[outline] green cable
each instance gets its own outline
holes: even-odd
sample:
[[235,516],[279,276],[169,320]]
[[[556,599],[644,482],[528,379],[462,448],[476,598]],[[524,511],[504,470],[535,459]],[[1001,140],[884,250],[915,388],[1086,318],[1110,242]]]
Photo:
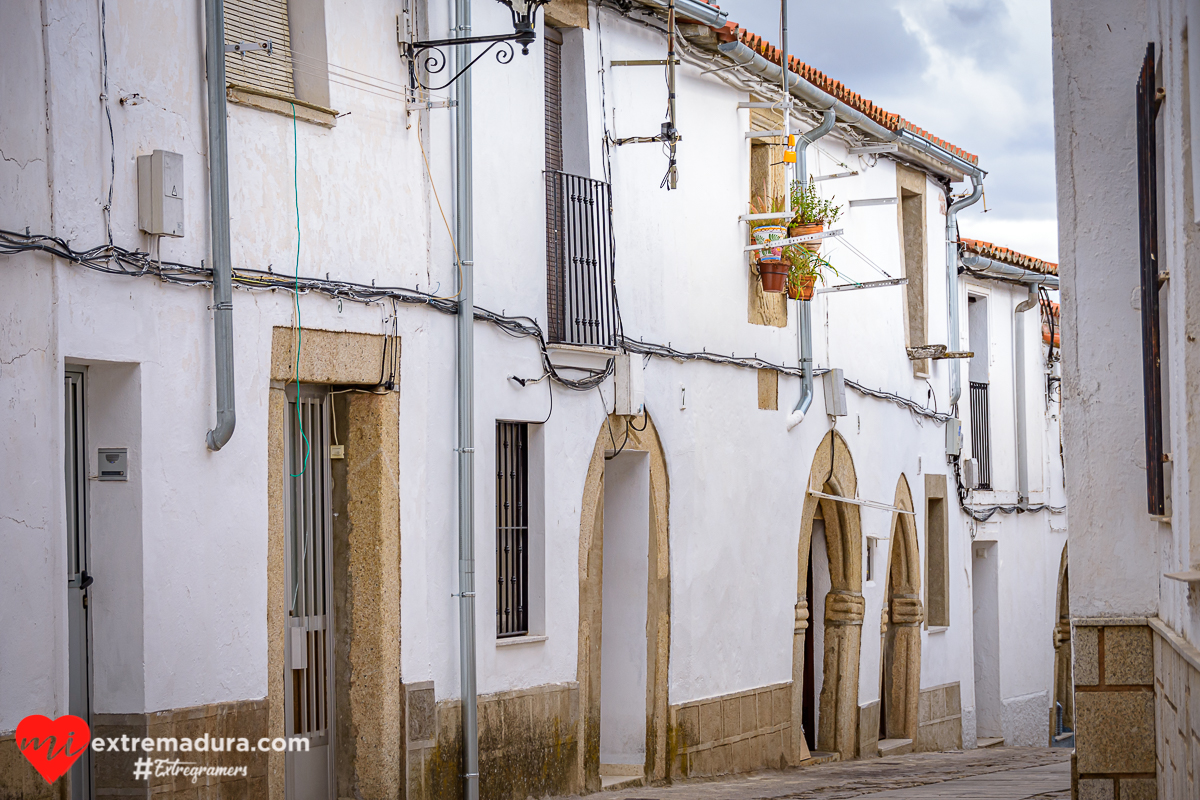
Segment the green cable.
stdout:
[[301,435],[305,448],[301,471],[290,476],[294,478],[303,476],[306,470],[311,448],[311,444],[304,431],[300,408],[298,375],[302,342],[302,329],[299,300],[300,219],[298,193],[298,151],[296,113],[294,103],[292,103],[293,125],[293,133],[294,155],[293,168],[297,239],[294,293],[294,298],[297,321],[297,345],[295,373],[297,389],[296,416]]

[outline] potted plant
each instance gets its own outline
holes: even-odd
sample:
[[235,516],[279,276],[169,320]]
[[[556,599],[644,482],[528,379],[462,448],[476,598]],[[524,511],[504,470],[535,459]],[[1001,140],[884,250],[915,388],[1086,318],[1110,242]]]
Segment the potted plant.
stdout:
[[[786,291],[787,277],[791,265],[783,256],[784,247],[767,247],[757,252],[757,265],[763,291],[771,293],[781,293]],[[767,220],[759,224],[752,223],[751,230],[754,244],[761,246],[787,237],[787,226]],[[786,206],[784,197],[778,196],[768,202],[761,197],[756,197],[751,204],[751,212],[755,214],[784,214]]]
[[[841,209],[832,198],[825,200],[817,194],[815,182],[810,178],[804,185],[799,181],[794,181],[791,188],[791,206],[795,213],[788,227],[788,238],[822,232],[826,227],[836,221],[840,215]],[[814,254],[820,253],[821,240],[817,239],[801,244],[809,251]]]
[[818,280],[824,285],[825,281],[823,270],[827,269],[834,274],[838,274],[835,268],[826,260],[802,245],[795,245],[785,248],[785,259],[791,262],[787,277],[787,289],[789,298],[795,300],[811,300]]

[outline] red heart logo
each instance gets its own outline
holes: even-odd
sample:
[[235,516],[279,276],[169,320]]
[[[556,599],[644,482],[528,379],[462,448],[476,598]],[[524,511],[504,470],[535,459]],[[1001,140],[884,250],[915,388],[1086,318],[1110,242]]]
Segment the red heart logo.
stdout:
[[90,729],[86,722],[78,716],[64,715],[54,720],[42,715],[29,715],[18,724],[15,735],[19,749],[48,783],[52,783],[68,771],[73,764],[84,752],[90,744]]

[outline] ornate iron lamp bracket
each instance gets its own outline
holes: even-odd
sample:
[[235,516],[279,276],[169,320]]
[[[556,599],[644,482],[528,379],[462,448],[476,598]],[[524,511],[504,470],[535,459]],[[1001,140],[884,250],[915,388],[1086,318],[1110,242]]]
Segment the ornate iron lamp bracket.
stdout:
[[[454,38],[403,43],[403,55],[408,61],[410,87],[414,92],[419,88],[429,91],[438,91],[450,86],[487,53],[497,46],[502,45],[495,55],[498,63],[509,64],[515,55],[511,42],[518,41],[522,46],[523,52],[528,53],[529,38],[525,33],[515,32],[508,34],[487,36]],[[427,85],[421,82],[417,66],[418,60],[423,60],[422,66],[428,75],[440,74],[446,67],[448,60],[443,48],[472,44],[488,44],[485,48],[445,83],[437,86]]]

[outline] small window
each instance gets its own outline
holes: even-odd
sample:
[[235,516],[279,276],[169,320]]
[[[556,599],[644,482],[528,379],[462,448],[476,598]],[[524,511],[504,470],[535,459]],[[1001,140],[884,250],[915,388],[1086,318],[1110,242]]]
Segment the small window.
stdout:
[[949,564],[947,480],[945,475],[926,475],[926,585],[927,589],[926,606],[926,627],[947,627],[950,623],[949,590]]
[[[750,201],[760,200],[770,206],[774,199],[789,197],[784,165],[784,154],[786,150],[782,137],[753,139],[750,149],[750,176],[749,197]],[[787,295],[782,293],[769,293],[763,292],[755,258],[749,258],[748,323],[760,325],[778,327],[787,327]],[[783,128],[783,118],[781,113],[772,109],[751,109],[750,114],[750,129],[756,131],[779,130]],[[787,220],[778,220],[769,224],[785,224]],[[765,99],[751,96],[755,101]]]
[[979,472],[978,489],[985,490],[991,489],[989,363],[988,299],[984,296],[969,295],[968,300],[968,325],[969,347],[974,354],[969,362],[970,420],[971,454],[976,460]]
[[496,453],[497,486],[496,509],[497,516],[496,543],[497,587],[496,596],[497,638],[525,635],[529,632],[529,461],[528,453],[529,423],[511,422],[497,422]]
[[[907,345],[913,347],[930,344],[928,340],[927,307],[927,268],[925,190],[926,180],[924,174],[897,165],[901,244],[901,259],[905,276],[908,280],[906,291]],[[927,378],[930,373],[930,363],[928,359],[913,361],[914,376]]]
[[[297,117],[327,124],[330,101],[324,4],[323,0],[225,0],[225,45],[270,43],[271,52],[256,49],[226,53],[226,81],[236,102],[248,101],[247,95],[261,97],[247,104],[291,116],[290,100],[298,101]],[[317,119],[310,112],[316,110],[321,115]],[[271,104],[260,98],[276,101]]]
[[865,580],[869,583],[876,580],[876,570],[877,550],[878,540],[874,537],[867,537],[865,552],[866,570]]

